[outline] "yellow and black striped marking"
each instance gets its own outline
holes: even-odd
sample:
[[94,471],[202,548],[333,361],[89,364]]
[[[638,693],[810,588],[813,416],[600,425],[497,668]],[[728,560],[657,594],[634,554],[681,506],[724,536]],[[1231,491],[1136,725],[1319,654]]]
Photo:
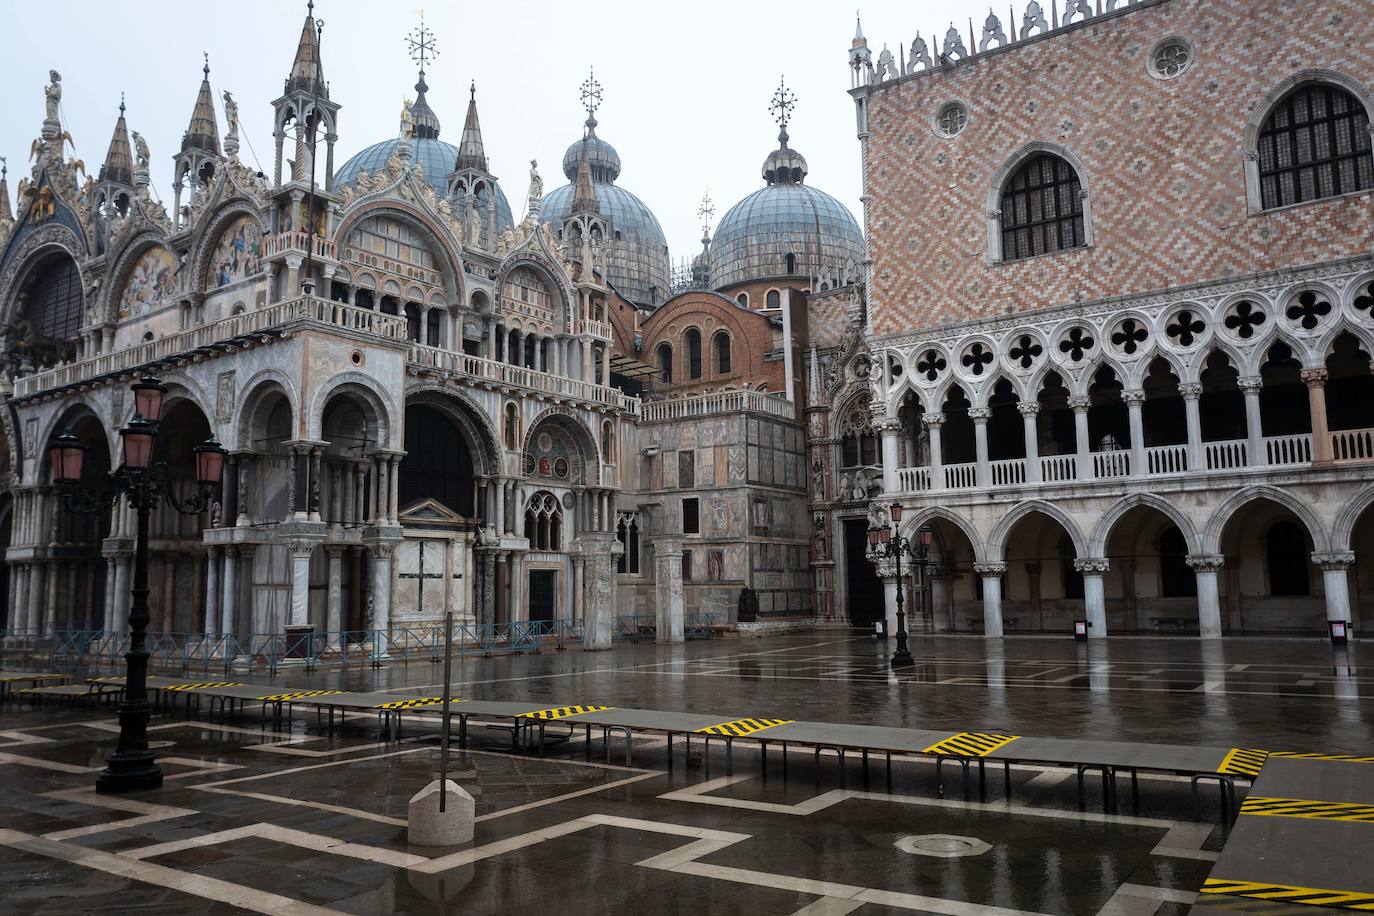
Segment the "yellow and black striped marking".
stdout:
[[972,757],[983,757],[1017,740],[1020,736],[1014,736],[985,733],[975,733],[963,732],[951,736],[924,749],[924,753],[945,756]]
[[743,718],[694,730],[698,733],[711,734],[729,737],[745,737],[770,728],[791,723],[796,720],[762,718]]
[[256,698],[262,701],[289,701],[314,697],[338,695],[344,692],[340,690],[310,690],[267,695]]
[[521,713],[518,717],[545,720],[555,720],[586,713],[603,711],[612,708],[607,706],[587,705],[573,705],[571,706],[557,707]]
[[[419,697],[380,704],[374,708],[384,710],[404,710],[424,708],[443,704],[444,699],[441,695],[432,697]],[[461,702],[460,698],[450,697],[448,702],[455,703]]]
[[1270,755],[1268,751],[1256,749],[1232,748],[1224,758],[1217,771],[1219,774],[1256,777]]
[[1337,762],[1347,762],[1374,763],[1374,756],[1365,756],[1330,754],[1287,752],[1270,752],[1269,756],[1276,758],[1311,760]]
[[160,689],[179,692],[206,689],[244,686],[240,683],[236,682],[200,682],[194,683],[178,684]]
[[1249,796],[1243,800],[1240,813],[1245,815],[1286,817],[1374,823],[1374,805],[1332,802],[1289,798]]
[[1355,892],[1226,879],[1208,878],[1201,889],[1202,894],[1232,896],[1294,904],[1339,908],[1374,912],[1374,894],[1366,892]]

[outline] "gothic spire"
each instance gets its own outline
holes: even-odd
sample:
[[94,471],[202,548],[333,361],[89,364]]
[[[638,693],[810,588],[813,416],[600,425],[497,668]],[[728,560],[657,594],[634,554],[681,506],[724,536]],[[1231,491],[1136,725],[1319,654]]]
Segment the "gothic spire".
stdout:
[[575,182],[573,199],[571,205],[571,213],[599,213],[599,206],[592,181],[591,170],[587,152],[588,141],[585,137],[582,142]]
[[470,87],[470,99],[459,147],[456,169],[460,170],[469,169],[485,173],[488,169],[475,100],[475,81]]
[[292,68],[287,81],[286,92],[299,91],[328,98],[328,87],[324,81],[319,43],[319,33],[323,22],[317,22],[313,15],[313,0],[307,3],[307,11]]
[[208,54],[206,54],[203,70],[203,78],[187,131],[184,135],[181,147],[182,151],[197,148],[218,156],[220,152],[218,129],[211,88],[209,82]]
[[122,96],[118,117],[104,162],[99,173],[99,180],[131,186],[133,178],[133,160],[125,116],[125,104]]
[[0,223],[13,220],[7,181],[7,162],[5,157],[0,157]]

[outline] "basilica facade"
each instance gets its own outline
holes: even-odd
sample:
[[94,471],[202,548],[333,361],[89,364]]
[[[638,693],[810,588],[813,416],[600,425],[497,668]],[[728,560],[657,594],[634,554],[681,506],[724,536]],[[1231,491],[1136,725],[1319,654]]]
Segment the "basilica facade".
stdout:
[[120,108],[103,166],[83,182],[61,114],[62,77],[52,71],[31,175],[0,195],[0,324],[4,326],[3,495],[0,510],[6,633],[41,640],[72,631],[117,633],[127,628],[135,518],[125,504],[85,517],[65,512],[48,468],[47,446],[68,431],[87,447],[84,487],[100,491],[121,461],[119,432],[135,414],[129,384],[151,374],[168,386],[157,450],[177,487],[194,488],[194,446],[212,437],[230,452],[213,506],[191,517],[164,503],[150,522],[151,632],[244,638],[309,625],[330,646],[443,622],[582,621],[588,646],[604,647],[621,624],[677,640],[694,614],[722,626],[813,620],[808,469],[801,402],[808,294],[816,277],[857,279],[864,245],[857,222],[839,202],[805,184],[805,161],[782,140],[763,168],[764,189],[732,209],[696,260],[675,275],[657,218],[620,180],[620,155],[596,130],[601,91],[592,77],[582,89],[589,116],[561,162],[566,184],[546,192],[536,161],[518,170],[523,196],[514,210],[485,153],[474,86],[457,143],[448,142],[423,68],[392,134],[336,165],[335,146],[346,133],[343,100],[331,98],[312,7],[273,110],[275,148],[269,175],[241,160],[237,98],[214,91],[207,62],[175,162],[170,213],[149,181],[150,149]]

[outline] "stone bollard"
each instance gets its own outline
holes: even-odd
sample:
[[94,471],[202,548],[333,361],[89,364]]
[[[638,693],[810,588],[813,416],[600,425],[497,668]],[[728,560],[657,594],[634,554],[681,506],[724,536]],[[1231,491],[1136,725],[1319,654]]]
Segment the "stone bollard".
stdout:
[[440,812],[441,785],[437,779],[410,799],[407,841],[412,846],[454,846],[470,842],[474,835],[474,801],[472,796],[451,780],[447,781],[446,811]]

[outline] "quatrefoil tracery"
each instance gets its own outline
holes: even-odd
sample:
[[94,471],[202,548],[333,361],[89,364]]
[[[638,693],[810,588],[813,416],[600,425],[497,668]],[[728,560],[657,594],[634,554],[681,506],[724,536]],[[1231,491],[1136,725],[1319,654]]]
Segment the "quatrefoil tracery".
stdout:
[[1179,347],[1190,347],[1203,335],[1206,325],[1196,313],[1188,308],[1178,312],[1173,321],[1166,326],[1166,333]]
[[974,342],[960,360],[963,366],[976,376],[983,374],[987,366],[993,362],[994,358],[993,353],[980,342]]
[[947,362],[936,349],[928,349],[916,364],[917,373],[923,374],[929,383],[937,380],[940,374],[947,366]]
[[1309,290],[1301,293],[1296,301],[1287,308],[1286,315],[1289,320],[1297,324],[1305,330],[1314,330],[1332,310],[1331,304],[1315,292]]
[[1363,292],[1357,295],[1353,303],[1356,310],[1360,312],[1365,313],[1366,317],[1374,318],[1374,281],[1372,281],[1365,287]]
[[1073,327],[1067,334],[1064,339],[1060,341],[1059,346],[1061,353],[1065,354],[1073,362],[1081,362],[1084,358],[1094,347],[1095,341],[1084,327]]
[[1249,339],[1256,333],[1258,328],[1267,320],[1265,313],[1259,306],[1248,300],[1243,300],[1236,303],[1224,320],[1225,327],[1241,339]]
[[1134,355],[1148,338],[1148,331],[1140,322],[1132,318],[1126,318],[1118,325],[1118,329],[1111,335],[1111,343],[1125,354]]
[[1043,353],[1043,349],[1033,336],[1025,334],[1019,337],[1009,352],[1009,358],[1023,369],[1031,369],[1037,358]]

